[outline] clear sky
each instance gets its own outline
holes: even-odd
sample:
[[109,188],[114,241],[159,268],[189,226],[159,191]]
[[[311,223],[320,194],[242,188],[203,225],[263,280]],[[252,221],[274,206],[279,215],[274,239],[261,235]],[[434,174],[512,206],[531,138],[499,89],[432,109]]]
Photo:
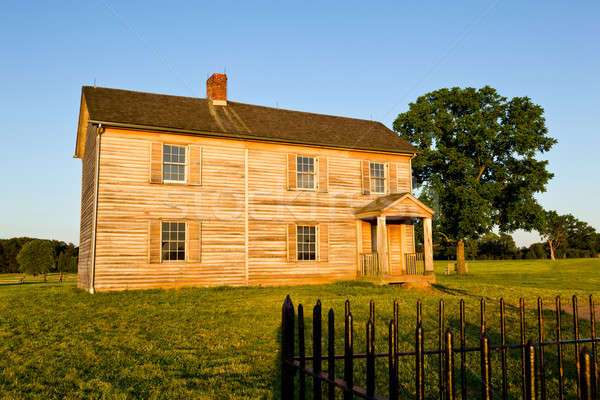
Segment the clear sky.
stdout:
[[[347,2],[208,2],[148,1],[125,2],[101,1],[3,2],[0,20],[0,167],[3,179],[0,195],[0,238],[30,236],[78,242],[80,209],[81,161],[73,158],[81,86],[95,83],[100,86],[179,95],[205,97],[205,80],[212,72],[228,72],[229,99],[260,105],[379,120],[390,127],[397,114],[406,110],[410,102],[420,95],[442,87],[491,85],[505,96],[528,96],[545,109],[549,134],[560,141],[546,156],[555,177],[539,200],[547,208],[573,214],[600,230],[600,184],[600,130],[597,118],[600,111],[600,2],[533,1]],[[516,233],[517,245],[537,240],[537,234]]]

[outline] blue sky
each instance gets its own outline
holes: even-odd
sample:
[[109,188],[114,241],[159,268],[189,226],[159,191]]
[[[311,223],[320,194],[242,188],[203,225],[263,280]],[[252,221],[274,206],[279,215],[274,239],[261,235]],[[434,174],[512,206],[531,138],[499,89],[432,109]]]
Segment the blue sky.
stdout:
[[[600,109],[600,2],[544,1],[386,2],[309,2],[207,2],[147,1],[125,2],[108,1],[68,2],[5,2],[0,20],[0,137],[2,145],[0,164],[4,179],[0,200],[0,237],[31,236],[78,242],[80,203],[81,162],[73,157],[81,85],[93,85],[179,95],[205,97],[205,80],[210,73],[227,71],[231,100],[299,110],[380,120],[390,127],[397,114],[404,111],[417,96],[442,87],[491,85],[505,96],[528,96],[545,109],[549,133],[560,142],[545,156],[555,177],[538,199],[547,208],[573,214],[600,230],[600,187],[598,183],[600,134],[596,119]],[[539,239],[536,234],[516,233],[518,245]]]

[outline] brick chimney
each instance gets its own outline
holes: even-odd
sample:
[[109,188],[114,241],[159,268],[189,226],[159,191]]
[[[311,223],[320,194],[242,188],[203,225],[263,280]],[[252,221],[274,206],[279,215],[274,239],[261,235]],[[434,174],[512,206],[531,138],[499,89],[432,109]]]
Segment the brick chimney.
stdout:
[[224,74],[214,73],[208,78],[207,83],[207,99],[211,100],[213,105],[220,105],[224,106],[227,105],[227,76]]

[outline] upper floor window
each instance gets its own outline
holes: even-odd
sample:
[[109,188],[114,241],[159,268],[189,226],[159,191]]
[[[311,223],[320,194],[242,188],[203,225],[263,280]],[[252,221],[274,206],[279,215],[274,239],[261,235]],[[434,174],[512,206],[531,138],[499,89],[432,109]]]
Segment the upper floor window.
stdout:
[[385,163],[370,162],[370,171],[371,193],[385,193]]
[[185,182],[186,150],[186,146],[166,145],[163,145],[163,182]]
[[161,261],[185,261],[186,224],[185,222],[175,222],[169,221],[167,222],[162,222],[161,237]]
[[297,188],[302,189],[315,189],[315,158],[313,157],[297,156]]
[[300,261],[316,261],[316,226],[303,226],[299,225],[297,228],[297,259]]

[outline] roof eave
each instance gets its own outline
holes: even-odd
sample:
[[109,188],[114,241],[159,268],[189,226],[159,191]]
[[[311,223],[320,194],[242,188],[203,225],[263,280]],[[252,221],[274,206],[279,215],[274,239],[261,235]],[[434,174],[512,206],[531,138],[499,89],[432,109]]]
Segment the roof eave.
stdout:
[[77,121],[77,130],[76,141],[75,145],[74,158],[83,158],[82,139],[84,135],[83,130],[86,121],[82,120],[86,119],[85,114],[88,114],[87,118],[89,119],[89,111],[88,111],[83,88],[82,87],[82,91],[80,101],[79,115]]

